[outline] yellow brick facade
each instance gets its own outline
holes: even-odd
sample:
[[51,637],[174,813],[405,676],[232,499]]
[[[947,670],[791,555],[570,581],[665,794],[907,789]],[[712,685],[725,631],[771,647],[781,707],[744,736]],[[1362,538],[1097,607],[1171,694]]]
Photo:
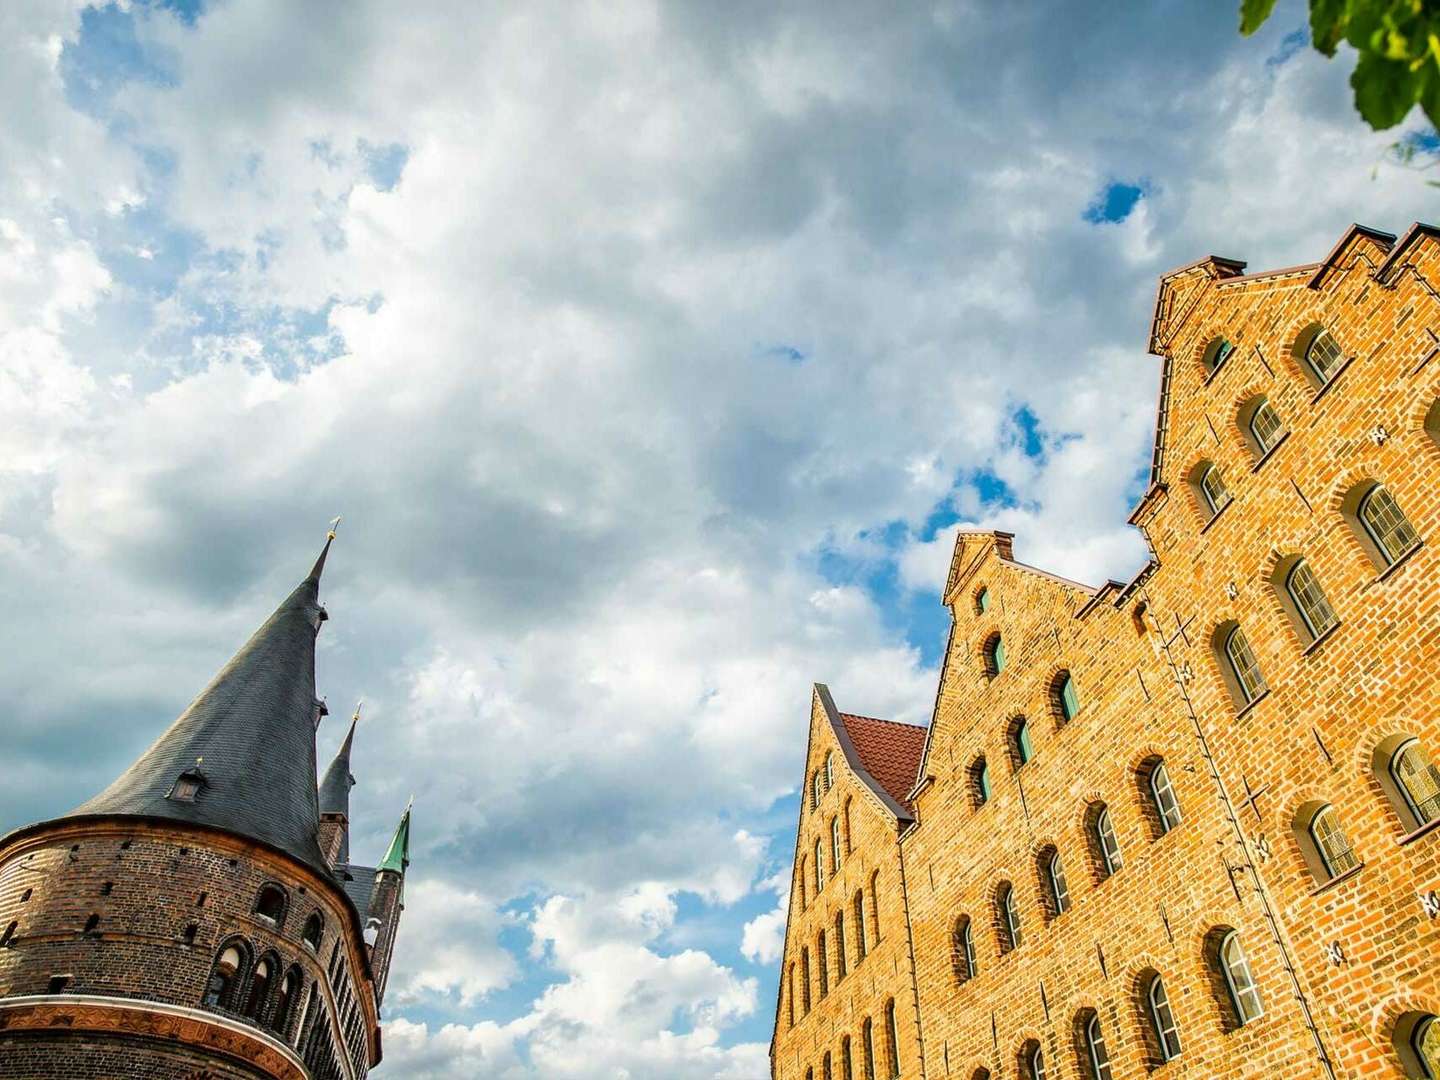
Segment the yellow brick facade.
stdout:
[[[870,1080],[858,1055],[847,1073],[839,1049],[895,1000],[899,1019],[899,1071],[873,1074],[987,1080],[1126,1077],[1428,1077],[1416,1029],[1440,1012],[1440,808],[1427,804],[1424,769],[1407,799],[1390,768],[1410,739],[1440,758],[1440,243],[1432,230],[1417,226],[1401,239],[1353,228],[1320,264],[1251,276],[1229,260],[1208,259],[1162,278],[1151,343],[1165,367],[1152,482],[1134,516],[1155,558],[1131,583],[1086,587],[1016,562],[1007,534],[962,532],[945,592],[954,617],[928,740],[902,813],[886,816],[874,786],[846,767],[815,811],[806,792],[785,953],[786,973],[864,872],[881,871],[884,959],[873,976],[859,965],[806,1013],[783,974],[772,1058],[778,1080]],[[837,799],[863,807],[839,881],[802,901],[798,870]],[[818,690],[812,713],[806,780],[844,738]],[[1375,538],[1362,521],[1360,498],[1381,483],[1408,524]],[[1230,500],[1211,511],[1200,478],[1215,466]],[[1280,423],[1261,443],[1249,423],[1263,397]],[[1020,941],[1010,948],[1003,895],[1008,888]],[[1319,327],[1339,346],[1314,345],[1319,374],[1304,359]],[[1089,1038],[1098,1032],[1109,1064],[1097,1070]],[[1065,889],[1061,912],[1050,864],[1057,854]],[[978,798],[977,762],[988,766],[989,799]],[[1394,526],[1377,494],[1363,511]],[[1112,868],[1096,821],[1106,809]],[[991,659],[995,637],[1003,643],[1003,668]]]

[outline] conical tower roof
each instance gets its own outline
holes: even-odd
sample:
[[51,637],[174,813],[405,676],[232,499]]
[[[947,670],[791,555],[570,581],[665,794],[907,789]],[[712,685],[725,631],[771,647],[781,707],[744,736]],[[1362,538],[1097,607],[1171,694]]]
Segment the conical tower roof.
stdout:
[[168,819],[212,827],[269,844],[328,874],[317,840],[319,815],[316,775],[315,728],[324,709],[315,694],[315,638],[326,615],[318,600],[319,581],[333,536],[332,532],[312,570],[171,726],[118,780],[65,817],[117,815]]
[[410,862],[409,855],[411,813],[413,801],[407,806],[385,857],[376,868],[377,872],[388,871],[404,874]]
[[358,705],[348,731],[339,749],[327,769],[319,786],[319,805],[321,813],[349,815],[349,794],[356,781],[350,769],[351,750],[359,716]]

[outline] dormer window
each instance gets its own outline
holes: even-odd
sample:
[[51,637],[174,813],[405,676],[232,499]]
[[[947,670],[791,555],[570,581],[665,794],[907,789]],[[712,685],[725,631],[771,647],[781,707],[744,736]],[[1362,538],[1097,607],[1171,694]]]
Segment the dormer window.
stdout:
[[205,775],[196,768],[187,770],[178,777],[167,796],[170,800],[180,802],[194,802],[199,792],[206,782]]

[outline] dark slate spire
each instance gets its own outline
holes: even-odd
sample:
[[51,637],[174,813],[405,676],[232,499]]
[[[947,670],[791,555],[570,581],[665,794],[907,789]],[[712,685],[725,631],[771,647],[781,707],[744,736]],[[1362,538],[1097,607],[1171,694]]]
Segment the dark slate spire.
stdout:
[[342,814],[348,818],[349,794],[356,781],[350,770],[350,759],[353,741],[361,707],[357,705],[350,727],[337,753],[327,769],[319,787],[319,803],[321,814]]
[[352,746],[360,711],[357,705],[350,727],[336,755],[327,769],[319,787],[319,807],[322,815],[337,815],[344,818],[339,827],[340,834],[337,863],[349,863],[348,824],[350,791],[356,781],[350,769],[350,759]]
[[327,873],[317,841],[319,814],[316,774],[315,728],[326,710],[315,694],[315,640],[321,623],[328,617],[318,601],[319,579],[334,535],[333,527],[311,572],[159,739],[116,782],[66,816],[119,815],[169,819],[209,826],[268,843]]

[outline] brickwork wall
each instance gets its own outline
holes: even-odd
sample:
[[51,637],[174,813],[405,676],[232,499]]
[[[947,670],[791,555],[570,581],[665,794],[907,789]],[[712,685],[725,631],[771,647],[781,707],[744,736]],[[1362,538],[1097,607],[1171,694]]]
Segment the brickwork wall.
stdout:
[[[346,974],[344,986],[329,979],[327,965],[338,940],[345,954],[358,959],[362,948],[337,895],[316,887],[289,862],[237,839],[137,823],[123,826],[103,823],[66,825],[0,850],[0,934],[14,924],[0,952],[0,998],[56,991],[141,998],[200,1008],[215,960],[226,944],[241,941],[246,957],[227,1013],[239,1016],[250,994],[250,976],[256,961],[270,956],[273,969],[258,1023],[272,1028],[283,978],[294,967],[303,977],[281,1036],[293,1046],[300,1046],[300,1015],[314,985],[325,1008],[338,1016],[337,1000],[360,1000],[360,987]],[[278,926],[253,911],[257,896],[267,882],[282,886],[289,903]],[[301,941],[309,915],[318,911],[324,922],[318,950]],[[365,1072],[363,1033],[354,1032],[358,1073]],[[93,930],[85,930],[92,916],[99,916]]]
[[[818,697],[812,704],[810,747],[806,765],[807,787],[799,834],[805,880],[802,895],[801,866],[797,860],[792,886],[774,1056],[776,1077],[787,1080],[824,1080],[823,1060],[830,1053],[833,1080],[840,1080],[844,1037],[850,1037],[855,1078],[865,1077],[863,1035],[866,1019],[872,1023],[876,1077],[885,1080],[887,1073],[886,1005],[894,1001],[900,1076],[908,1080],[920,1077],[920,1043],[894,814],[850,771]],[[811,808],[808,779],[833,755],[835,784],[824,792],[818,808]],[[839,873],[831,872],[831,819],[841,822],[842,852]],[[863,894],[866,955],[860,958],[854,901],[857,890]],[[826,885],[817,893],[814,874],[814,846],[820,840],[826,862]],[[841,979],[834,923],[842,913],[847,974]],[[821,995],[819,937],[824,930],[829,992]],[[807,950],[810,968],[810,1011],[804,1008],[801,970]],[[794,1023],[791,1027],[792,967]]]
[[97,1038],[59,1033],[0,1035],[0,1080],[257,1080],[266,1076],[239,1063],[217,1060],[197,1053],[180,1044],[138,1039]]
[[[1418,826],[1385,773],[1390,752],[1411,736],[1440,758],[1440,564],[1440,243],[1423,236],[1377,281],[1387,245],[1354,232],[1312,288],[1316,268],[1248,277],[1214,261],[1165,279],[1155,342],[1168,368],[1159,478],[1135,513],[1158,563],[1127,586],[1090,590],[1013,562],[1003,533],[961,536],[948,590],[954,622],[912,826],[900,836],[926,1077],[1029,1077],[1024,1059],[1038,1047],[1049,1079],[1092,1076],[1080,1030],[1098,1016],[1115,1077],[1397,1077],[1422,1075],[1396,1045],[1417,1015],[1440,1015],[1440,828]],[[1421,541],[1394,566],[1385,566],[1354,518],[1356,494],[1377,480],[1391,491]],[[1240,1025],[1214,956],[1221,935],[1237,931],[1263,1001],[1263,1015]],[[1296,556],[1308,561],[1339,623],[1315,642],[1282,587]],[[783,984],[775,1072],[801,1078],[840,1029],[824,1013],[802,1049],[787,1030]],[[1311,813],[1330,804],[1360,866],[1337,876],[1326,872],[1306,831]],[[1247,704],[1219,650],[1225,634],[1237,624],[1249,640],[1268,689]],[[1298,356],[1317,324],[1333,334],[1348,362],[1326,387],[1307,374]],[[1151,975],[1161,975],[1174,1016],[1180,1054],[1164,1062],[1144,993]],[[1279,414],[1287,436],[1263,456],[1243,428],[1248,410],[1262,394]],[[1154,760],[1163,759],[1182,814],[1178,826],[1162,831],[1145,779]],[[1124,865],[1107,877],[1092,829],[1097,804],[1108,806]],[[1233,501],[1212,519],[1193,482],[1203,464],[1217,464]],[[1012,884],[1023,940],[1004,951],[995,897],[1004,882]],[[1068,723],[1058,718],[1051,686],[1059,671],[1071,673],[1081,709]],[[1068,909],[1058,915],[1041,865],[1058,851],[1068,889]],[[856,862],[884,863],[898,842],[882,830],[857,843]],[[793,901],[784,962],[818,929]],[[969,916],[976,969],[957,964],[956,920]],[[1017,716],[1027,718],[1033,758],[1019,764],[1012,736]],[[989,766],[991,797],[977,806],[972,766],[982,754]],[[1005,644],[1005,670],[988,674],[984,646],[998,632]],[[846,1001],[850,1015],[873,1014],[888,985]],[[1236,348],[1213,373],[1203,361],[1221,336]],[[824,735],[813,724],[810,773]],[[800,854],[809,853],[810,830],[802,819]],[[974,600],[983,585],[991,602],[982,614]]]

